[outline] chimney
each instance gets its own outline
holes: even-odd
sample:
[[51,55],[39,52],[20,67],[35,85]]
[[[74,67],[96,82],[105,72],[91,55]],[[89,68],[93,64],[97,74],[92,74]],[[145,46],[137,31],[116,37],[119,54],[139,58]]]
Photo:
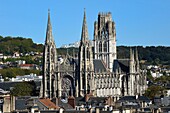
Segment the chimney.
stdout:
[[68,104],[70,104],[74,109],[75,107],[75,98],[72,96],[71,95],[68,99]]

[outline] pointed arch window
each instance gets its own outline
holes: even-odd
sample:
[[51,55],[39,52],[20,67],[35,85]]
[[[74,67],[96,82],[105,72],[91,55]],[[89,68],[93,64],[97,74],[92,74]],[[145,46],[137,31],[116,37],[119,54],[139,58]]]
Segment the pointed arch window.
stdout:
[[87,59],[91,58],[90,57],[89,47],[86,52],[87,56]]
[[107,42],[104,42],[104,52],[107,52]]
[[102,42],[100,42],[99,45],[99,52],[102,52]]

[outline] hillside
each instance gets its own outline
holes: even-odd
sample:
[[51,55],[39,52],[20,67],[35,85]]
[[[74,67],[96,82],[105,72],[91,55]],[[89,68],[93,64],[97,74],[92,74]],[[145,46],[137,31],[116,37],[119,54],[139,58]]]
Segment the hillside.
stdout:
[[23,53],[27,53],[33,51],[35,51],[42,52],[43,44],[37,44],[32,41],[33,40],[29,38],[17,37],[13,37],[7,36],[9,37],[4,37],[0,36],[0,53],[3,53],[5,55],[11,55],[15,52]]
[[[142,60],[148,61],[145,63],[152,64],[159,64],[170,65],[170,47],[160,46],[147,46],[145,47],[141,46],[137,46],[138,51],[139,55],[139,59]],[[125,58],[129,57],[129,53],[130,47],[124,46],[118,46],[117,48],[118,58]],[[132,47],[131,45],[131,48],[135,48],[137,47]]]
[[[33,51],[38,52],[42,52],[43,50],[43,44],[37,44],[32,41],[33,40],[29,38],[17,37],[4,37],[0,36],[0,53],[2,53],[6,55],[10,55],[14,53],[15,52],[25,53]],[[154,47],[156,46],[147,46],[145,47],[141,46],[137,46],[139,54],[139,59],[147,61],[146,63],[153,64],[161,64],[170,65],[170,47],[160,46]],[[117,49],[117,55],[119,59],[125,58],[129,58],[129,53],[130,47],[128,46],[118,46]],[[58,48],[57,51],[58,55],[66,55],[67,53],[68,52],[71,56],[74,52],[74,54],[78,54],[78,48]],[[132,47],[131,45],[131,48],[135,48],[137,47]]]

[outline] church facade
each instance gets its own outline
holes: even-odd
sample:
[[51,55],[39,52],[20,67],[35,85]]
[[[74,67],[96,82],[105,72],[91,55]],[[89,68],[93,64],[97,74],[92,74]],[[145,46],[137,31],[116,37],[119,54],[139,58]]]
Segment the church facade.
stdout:
[[112,20],[111,13],[98,13],[98,20],[94,22],[94,38],[93,42],[94,48],[89,39],[87,26],[86,19],[86,13],[84,10],[84,13],[80,43],[78,57],[72,56],[71,57],[68,53],[61,61],[57,55],[56,47],[52,33],[52,28],[50,18],[50,13],[48,13],[48,21],[47,25],[46,38],[44,46],[43,61],[43,78],[40,93],[40,97],[45,98],[54,98],[59,97],[64,98],[70,96],[79,97],[83,97],[88,94],[95,97],[107,97],[109,96],[114,97],[115,100],[122,96],[127,96],[142,95],[146,89],[146,75],[140,69],[137,49],[131,48],[130,51],[130,58],[126,59],[117,59],[116,44],[116,33],[115,22]]

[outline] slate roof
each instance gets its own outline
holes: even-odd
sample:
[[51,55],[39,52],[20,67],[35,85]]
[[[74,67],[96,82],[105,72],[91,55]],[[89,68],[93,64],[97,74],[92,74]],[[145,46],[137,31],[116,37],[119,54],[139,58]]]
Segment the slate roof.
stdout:
[[90,97],[88,101],[88,103],[92,105],[92,107],[98,107],[103,108],[105,105],[107,97]]
[[73,109],[73,107],[69,104],[67,102],[65,103],[61,101],[61,98],[59,98],[58,102],[58,106],[65,109]]
[[87,111],[83,111],[71,110],[65,110],[64,113],[90,113]]
[[[94,68],[94,72],[106,72],[107,70],[107,69],[103,61],[99,59],[93,59]],[[78,59],[74,59],[74,61],[78,66]]]
[[89,102],[104,103],[107,98],[108,97],[90,97],[88,101]]
[[148,98],[145,96],[138,96],[137,100],[135,96],[125,96],[121,98],[117,101],[119,102],[123,102],[127,101],[132,102],[136,102],[138,100],[139,101],[150,102],[149,98]]
[[93,60],[94,66],[94,71],[97,72],[106,72],[107,70],[107,69],[103,61],[99,59],[95,59]]
[[150,102],[149,98],[145,96],[140,96],[137,98],[141,101]]
[[80,105],[85,103],[85,98],[83,97],[75,97],[75,103],[76,105]]
[[27,108],[26,103],[27,99],[31,98],[30,97],[30,96],[26,97],[16,97],[15,104],[15,109],[18,110],[25,110]]
[[40,110],[40,113],[59,113],[59,111],[57,110]]
[[0,88],[6,91],[7,91],[11,90],[9,89],[15,86],[17,84],[21,82],[0,82]]
[[125,73],[129,73],[129,61],[131,60],[127,59],[116,59],[115,61],[114,59],[113,68],[113,72],[116,72],[117,69],[121,69],[121,71],[123,71]]
[[112,111],[100,111],[100,113],[112,113]]
[[83,104],[83,105],[88,104],[88,103],[93,105],[94,106],[98,105],[103,106],[104,106],[105,102],[105,99],[106,101],[107,97],[90,97],[87,102],[86,102],[84,97],[75,97],[75,100],[76,106],[79,106]]
[[161,107],[161,109],[163,112],[164,113],[169,113],[170,109],[170,107]]
[[16,100],[15,107],[16,110],[22,110],[26,109],[26,100]]
[[121,98],[117,101],[119,102],[123,102],[126,101],[135,102],[136,100],[135,96],[125,96]]

